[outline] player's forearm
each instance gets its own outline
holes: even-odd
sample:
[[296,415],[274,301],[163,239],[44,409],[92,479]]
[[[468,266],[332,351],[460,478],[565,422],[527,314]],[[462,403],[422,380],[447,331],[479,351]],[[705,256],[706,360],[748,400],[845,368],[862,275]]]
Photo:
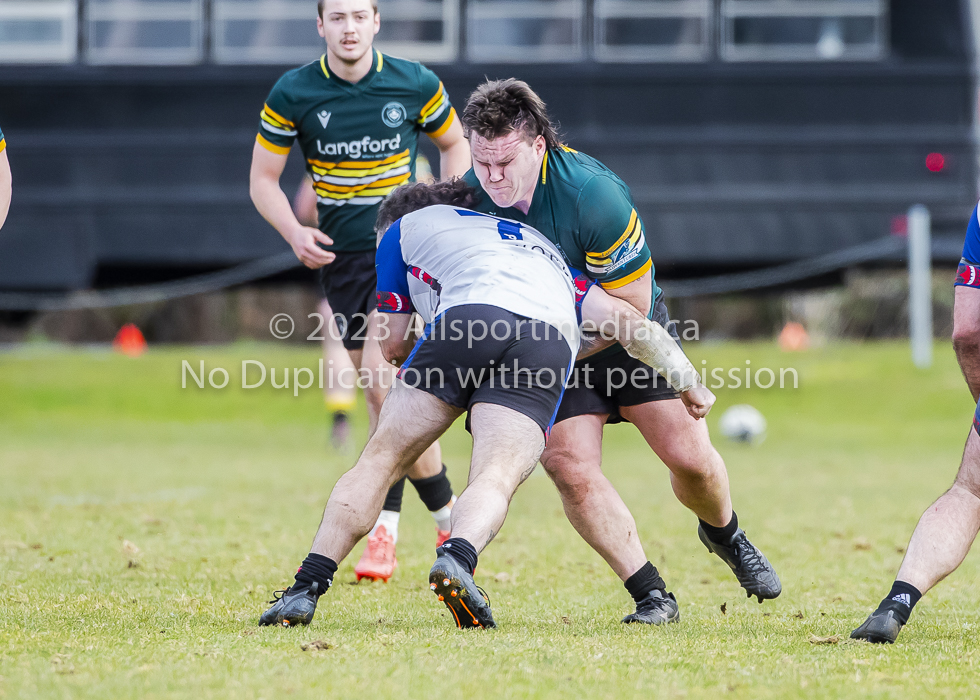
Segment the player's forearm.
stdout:
[[440,180],[444,181],[456,177],[462,177],[471,168],[471,156],[468,143],[465,139],[462,139],[445,149],[440,148]]
[[253,173],[250,182],[250,196],[257,210],[263,218],[279,232],[288,243],[292,244],[293,235],[302,227],[293,210],[288,198],[281,188],[278,181]]
[[974,401],[980,399],[980,338],[954,338],[954,347],[958,362]]
[[401,366],[411,352],[415,344],[416,337],[414,331],[414,318],[412,314],[392,313],[382,313],[378,313],[379,340],[382,353],[386,361],[396,366]]
[[980,395],[980,289],[958,284],[954,289],[953,325],[952,340],[957,359],[974,400]]
[[[657,370],[675,390],[682,392],[697,386],[699,382],[699,375],[675,340],[664,327],[648,319],[635,308],[622,299],[611,296],[601,289],[592,287],[583,301],[582,308],[583,328],[591,331],[594,327],[598,339],[586,337],[581,346],[588,355],[602,348],[599,340],[619,342],[630,355]],[[579,358],[585,356],[580,348]]]

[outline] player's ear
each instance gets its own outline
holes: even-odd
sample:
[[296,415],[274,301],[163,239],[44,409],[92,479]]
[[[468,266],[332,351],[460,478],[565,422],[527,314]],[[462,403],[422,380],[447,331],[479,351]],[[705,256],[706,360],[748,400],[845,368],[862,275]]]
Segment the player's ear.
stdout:
[[317,21],[317,29],[318,33],[321,38],[325,38],[324,28],[322,16],[318,14]]
[[532,145],[536,156],[541,156],[547,149],[547,142],[544,136],[539,134],[535,138]]
[[380,29],[380,11],[375,7],[374,16],[374,32],[373,30],[374,35],[377,35]]

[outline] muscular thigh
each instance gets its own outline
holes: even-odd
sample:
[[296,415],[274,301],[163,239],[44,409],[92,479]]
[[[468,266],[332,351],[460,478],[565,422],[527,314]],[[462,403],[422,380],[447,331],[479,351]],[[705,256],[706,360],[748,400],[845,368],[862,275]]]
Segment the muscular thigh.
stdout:
[[387,455],[400,461],[407,457],[411,461],[415,461],[452,423],[462,413],[461,409],[450,406],[429,394],[396,381],[381,409],[377,429],[365,448],[365,454],[383,458]]
[[701,464],[714,453],[705,421],[692,419],[679,399],[671,399],[651,402],[634,406],[620,406],[620,412],[625,419],[636,426],[655,453],[670,467],[681,466],[695,466]]

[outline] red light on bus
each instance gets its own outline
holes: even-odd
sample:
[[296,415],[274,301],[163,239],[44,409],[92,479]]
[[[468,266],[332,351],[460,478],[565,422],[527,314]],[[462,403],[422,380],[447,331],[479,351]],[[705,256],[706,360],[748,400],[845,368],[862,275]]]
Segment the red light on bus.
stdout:
[[927,169],[931,172],[939,172],[943,170],[945,166],[945,157],[940,153],[931,153],[927,155],[925,162]]

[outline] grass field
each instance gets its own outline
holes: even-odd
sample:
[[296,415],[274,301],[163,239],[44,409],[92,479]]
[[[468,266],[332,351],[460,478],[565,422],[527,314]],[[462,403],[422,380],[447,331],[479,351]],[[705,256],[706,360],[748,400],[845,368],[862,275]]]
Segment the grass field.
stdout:
[[[433,523],[411,488],[407,489],[396,576],[390,584],[350,585],[359,547],[341,569],[310,628],[258,628],[255,623],[273,589],[284,587],[306,553],[327,493],[353,459],[327,449],[325,413],[316,390],[240,389],[240,361],[253,358],[280,369],[316,365],[316,348],[293,350],[268,344],[157,350],[135,360],[96,350],[32,346],[0,354],[0,696],[85,698],[472,697],[975,697],[980,696],[979,554],[975,551],[955,574],[924,599],[896,646],[885,648],[845,640],[887,590],[919,513],[951,482],[970,423],[972,405],[948,344],[937,345],[936,367],[924,373],[911,368],[905,344],[836,345],[797,355],[781,354],[769,344],[688,345],[693,358],[709,367],[796,367],[799,389],[722,389],[710,426],[726,406],[747,401],[769,418],[769,439],[756,449],[715,440],[727,461],[741,523],[782,574],[784,595],[761,606],[746,600],[728,569],[697,542],[695,518],[674,500],[664,468],[629,425],[607,429],[604,467],[635,515],[648,552],[681,602],[682,623],[661,629],[619,624],[632,603],[620,582],[565,522],[556,492],[540,470],[519,490],[502,533],[482,556],[477,581],[489,590],[499,630],[458,632],[425,587],[435,533]],[[465,482],[470,439],[458,423],[443,440],[445,459],[457,489]],[[181,387],[181,361],[228,369],[232,379],[226,389]],[[838,644],[813,644],[811,637],[844,636]],[[360,415],[357,434],[363,439],[367,421]],[[329,648],[303,651],[315,639]]]

